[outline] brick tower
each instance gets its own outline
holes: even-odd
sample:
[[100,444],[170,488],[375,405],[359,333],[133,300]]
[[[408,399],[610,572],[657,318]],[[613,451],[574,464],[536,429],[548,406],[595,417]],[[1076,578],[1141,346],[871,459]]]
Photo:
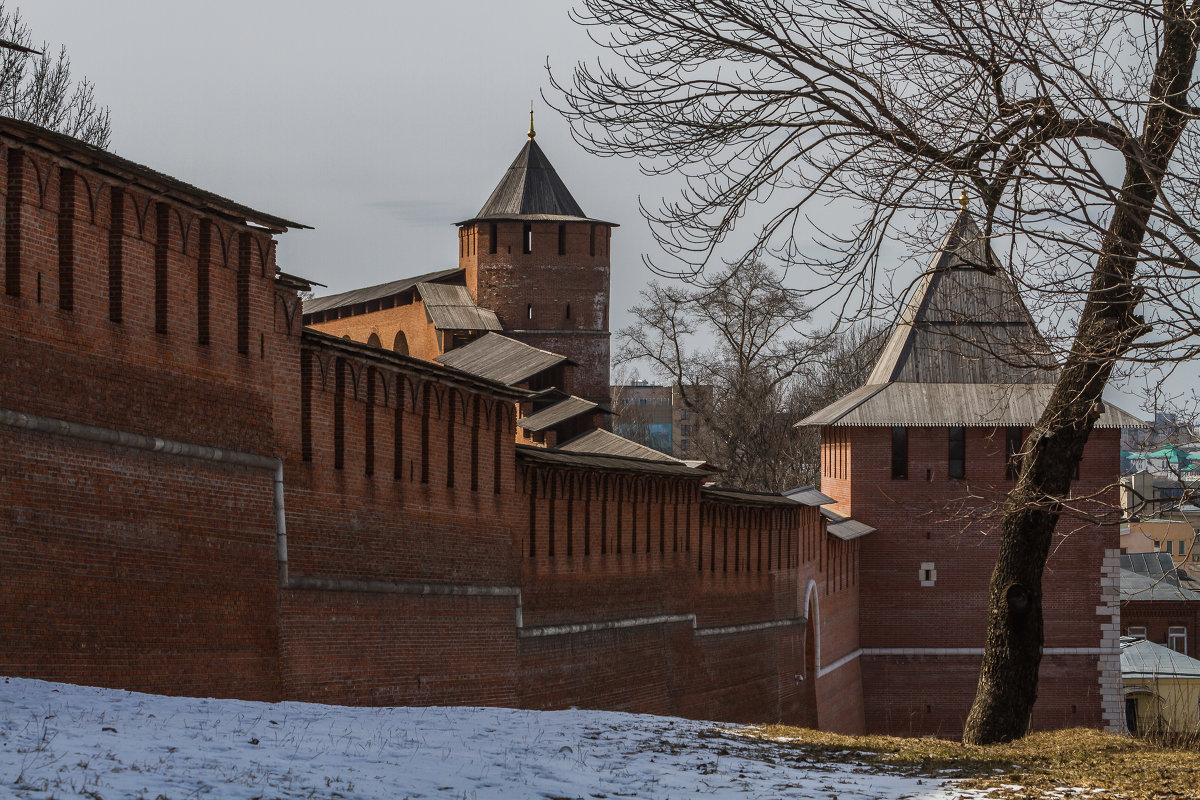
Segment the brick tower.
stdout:
[[[867,729],[873,732],[959,736],[975,692],[986,625],[989,582],[998,551],[1000,504],[1014,485],[1014,460],[1049,399],[1056,377],[1048,350],[1020,296],[1020,292],[964,206],[910,298],[865,385],[800,424],[821,428],[822,491],[836,499],[835,509],[877,529],[861,546],[860,654]],[[1115,504],[1121,426],[1138,424],[1135,418],[1106,403],[1084,452],[1072,490],[1083,513],[1061,517],[1041,590],[1046,635],[1038,702],[1031,721],[1032,727],[1116,726],[1119,709],[1118,600],[1115,581],[1119,536],[1117,523],[1083,516],[1102,510],[1094,499]]]
[[587,217],[536,142],[532,116],[527,141],[476,217],[459,223],[459,266],[465,273],[466,286],[478,306],[495,311],[507,336],[571,358],[577,365],[571,391],[580,396],[607,404],[609,400],[609,354],[610,236],[615,224]]

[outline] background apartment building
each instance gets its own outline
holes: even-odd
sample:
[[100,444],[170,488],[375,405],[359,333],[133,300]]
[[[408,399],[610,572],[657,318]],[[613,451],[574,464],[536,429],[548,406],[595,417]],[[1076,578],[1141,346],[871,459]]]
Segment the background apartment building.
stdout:
[[[611,406],[615,416],[613,431],[619,435],[679,459],[688,460],[706,460],[712,458],[712,436],[698,418],[685,404],[679,387],[653,384],[644,380],[633,380],[630,384],[611,386]],[[711,402],[712,387],[690,387],[687,392],[694,392],[702,404]]]

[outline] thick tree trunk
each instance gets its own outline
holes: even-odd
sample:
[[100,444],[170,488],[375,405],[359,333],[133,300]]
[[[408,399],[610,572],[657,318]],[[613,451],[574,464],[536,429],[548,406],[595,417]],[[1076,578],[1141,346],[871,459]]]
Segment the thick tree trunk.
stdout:
[[1150,90],[1151,100],[1138,146],[1125,153],[1127,168],[1121,194],[1102,245],[1078,332],[1052,397],[1029,440],[1017,484],[1005,505],[998,560],[990,583],[988,625],[977,694],[964,729],[964,742],[988,744],[1013,740],[1026,734],[1036,699],[1043,640],[1042,577],[1052,538],[1074,471],[1099,412],[1101,396],[1116,361],[1126,354],[1144,327],[1135,312],[1140,295],[1135,276],[1137,259],[1158,191],[1158,185],[1191,114],[1186,95],[1196,60],[1198,35],[1197,12],[1178,0],[1166,0],[1162,44]]

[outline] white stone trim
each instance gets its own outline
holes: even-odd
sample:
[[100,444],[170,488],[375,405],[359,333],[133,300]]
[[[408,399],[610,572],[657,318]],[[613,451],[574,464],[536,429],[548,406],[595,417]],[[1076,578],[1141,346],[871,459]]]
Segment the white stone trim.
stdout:
[[[862,648],[860,652],[864,656],[891,656],[900,655],[923,656],[982,656],[985,648],[977,647],[943,648],[915,647],[917,648]],[[1045,647],[1042,652],[1045,656],[1066,655],[1103,655],[1111,652],[1103,647]]]
[[1101,621],[1101,654],[1098,665],[1098,678],[1105,729],[1113,733],[1122,733],[1125,727],[1120,660],[1120,548],[1105,549],[1100,579],[1101,603],[1095,610]]
[[818,677],[822,677],[833,672],[862,655],[864,651],[860,648],[838,659],[831,664],[823,668],[818,668]]

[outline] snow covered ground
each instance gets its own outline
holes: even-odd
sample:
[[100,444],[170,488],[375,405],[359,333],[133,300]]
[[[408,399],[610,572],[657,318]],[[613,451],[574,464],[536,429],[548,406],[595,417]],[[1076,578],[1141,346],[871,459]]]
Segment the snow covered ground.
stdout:
[[488,708],[357,708],[296,703],[269,704],[228,700],[174,698],[13,678],[0,679],[0,797],[105,800],[124,798],[391,798],[812,798],[822,800],[946,800],[978,796],[926,778],[888,774],[862,764],[815,763],[786,748],[734,735],[734,727],[672,718],[590,711],[539,712]]

